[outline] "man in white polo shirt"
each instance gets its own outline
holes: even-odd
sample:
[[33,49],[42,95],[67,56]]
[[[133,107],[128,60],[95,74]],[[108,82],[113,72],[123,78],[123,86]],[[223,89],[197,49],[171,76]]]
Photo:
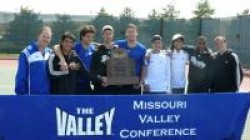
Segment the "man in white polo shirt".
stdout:
[[152,50],[148,50],[150,51],[150,58],[146,60],[147,64],[147,74],[145,80],[145,86],[146,94],[163,94],[170,93],[171,90],[170,85],[171,80],[169,79],[171,78],[170,71],[170,56],[165,54],[167,53],[166,52],[162,50],[162,39],[160,35],[156,35],[151,39],[152,45]]
[[171,81],[172,93],[175,94],[184,94],[185,92],[186,82],[186,78],[185,67],[189,59],[189,57],[187,53],[183,50],[182,49],[184,45],[184,39],[183,35],[179,34],[177,34],[172,37],[171,54]]

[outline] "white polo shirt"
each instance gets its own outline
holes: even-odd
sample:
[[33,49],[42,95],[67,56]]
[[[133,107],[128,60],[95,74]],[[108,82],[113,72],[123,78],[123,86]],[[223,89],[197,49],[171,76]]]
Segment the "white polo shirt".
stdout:
[[145,83],[148,84],[149,84],[151,93],[152,92],[165,92],[170,93],[171,90],[170,85],[171,81],[170,68],[170,57],[168,56],[164,53],[160,53],[156,54],[157,53],[153,53],[151,54],[150,55],[150,59],[147,66],[147,74],[145,79]]
[[174,88],[185,88],[186,84],[186,77],[185,68],[186,64],[188,61],[189,56],[185,51],[181,50],[178,53],[175,49],[172,53],[171,58],[171,87]]

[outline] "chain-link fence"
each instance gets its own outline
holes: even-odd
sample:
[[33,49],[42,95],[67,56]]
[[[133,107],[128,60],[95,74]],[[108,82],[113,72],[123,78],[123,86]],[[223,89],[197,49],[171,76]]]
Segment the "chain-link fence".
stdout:
[[209,46],[213,48],[213,40],[216,35],[222,35],[226,37],[229,48],[236,52],[239,56],[242,63],[244,65],[247,67],[250,67],[250,39],[249,41],[250,35],[250,19],[249,15],[244,17],[227,18],[221,19],[210,19],[202,20],[201,23],[202,26],[201,30],[201,34],[205,35],[208,39],[208,46]]
[[[208,39],[208,46],[213,49],[214,47],[213,43],[213,39],[218,35],[222,35],[226,36],[228,42],[228,46],[236,52],[239,56],[244,66],[250,67],[250,16],[245,16],[243,17],[228,18],[218,19],[188,20],[182,19],[168,20],[158,19],[160,20],[155,20],[136,19],[135,23],[138,27],[139,33],[138,39],[141,43],[145,44],[146,47],[150,47],[150,39],[153,35],[158,34],[163,36],[164,43],[164,47],[167,48],[171,43],[171,39],[174,34],[179,33],[185,35],[185,43],[191,45],[195,45],[195,41],[198,35],[205,35]],[[0,53],[17,53],[21,51],[26,45],[18,45],[6,38],[10,27],[8,23],[1,22],[0,25],[1,28],[0,33]],[[97,34],[95,40],[98,42],[102,42],[101,30],[102,26],[106,24],[110,24],[114,26],[115,30],[115,40],[124,38],[124,28],[126,25],[118,21],[120,18],[114,18],[114,21],[106,20],[104,19],[100,21],[101,23],[94,25],[98,25],[97,30]],[[78,37],[77,31],[78,33],[84,24],[92,24],[94,20],[86,22],[75,21],[75,16],[71,21],[75,22],[76,30],[72,31]],[[49,25],[53,22],[45,21],[43,23]],[[52,44],[58,41],[52,41],[51,46],[55,44]],[[16,37],[12,35],[12,41]],[[27,30],[23,30],[24,32]]]

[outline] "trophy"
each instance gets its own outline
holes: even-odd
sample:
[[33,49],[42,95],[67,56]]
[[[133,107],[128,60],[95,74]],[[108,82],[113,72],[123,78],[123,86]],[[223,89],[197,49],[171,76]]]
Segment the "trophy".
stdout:
[[120,48],[116,48],[111,51],[111,57],[108,61],[107,59],[107,84],[110,85],[128,85],[139,84],[139,78],[136,76],[135,71],[135,61],[131,58],[128,57],[127,53],[124,49]]

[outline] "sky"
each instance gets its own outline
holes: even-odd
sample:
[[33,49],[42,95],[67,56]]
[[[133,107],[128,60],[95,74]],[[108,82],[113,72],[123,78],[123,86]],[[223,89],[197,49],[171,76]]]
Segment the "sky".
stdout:
[[[81,15],[96,15],[102,6],[107,10],[108,14],[109,13],[116,16],[120,16],[119,15],[125,7],[131,7],[135,12],[135,16],[138,17],[143,18],[147,17],[151,10],[154,8],[160,12],[162,8],[171,3],[176,5],[176,9],[181,12],[180,13],[179,17],[188,19],[193,17],[193,13],[199,0],[69,0],[11,0],[0,0],[1,5],[0,6],[0,11],[18,12],[21,6],[29,7],[31,9],[42,14],[58,14]],[[209,0],[210,4],[215,10],[215,15],[212,17],[227,17],[234,16],[241,12],[245,9],[250,9],[250,0]]]

